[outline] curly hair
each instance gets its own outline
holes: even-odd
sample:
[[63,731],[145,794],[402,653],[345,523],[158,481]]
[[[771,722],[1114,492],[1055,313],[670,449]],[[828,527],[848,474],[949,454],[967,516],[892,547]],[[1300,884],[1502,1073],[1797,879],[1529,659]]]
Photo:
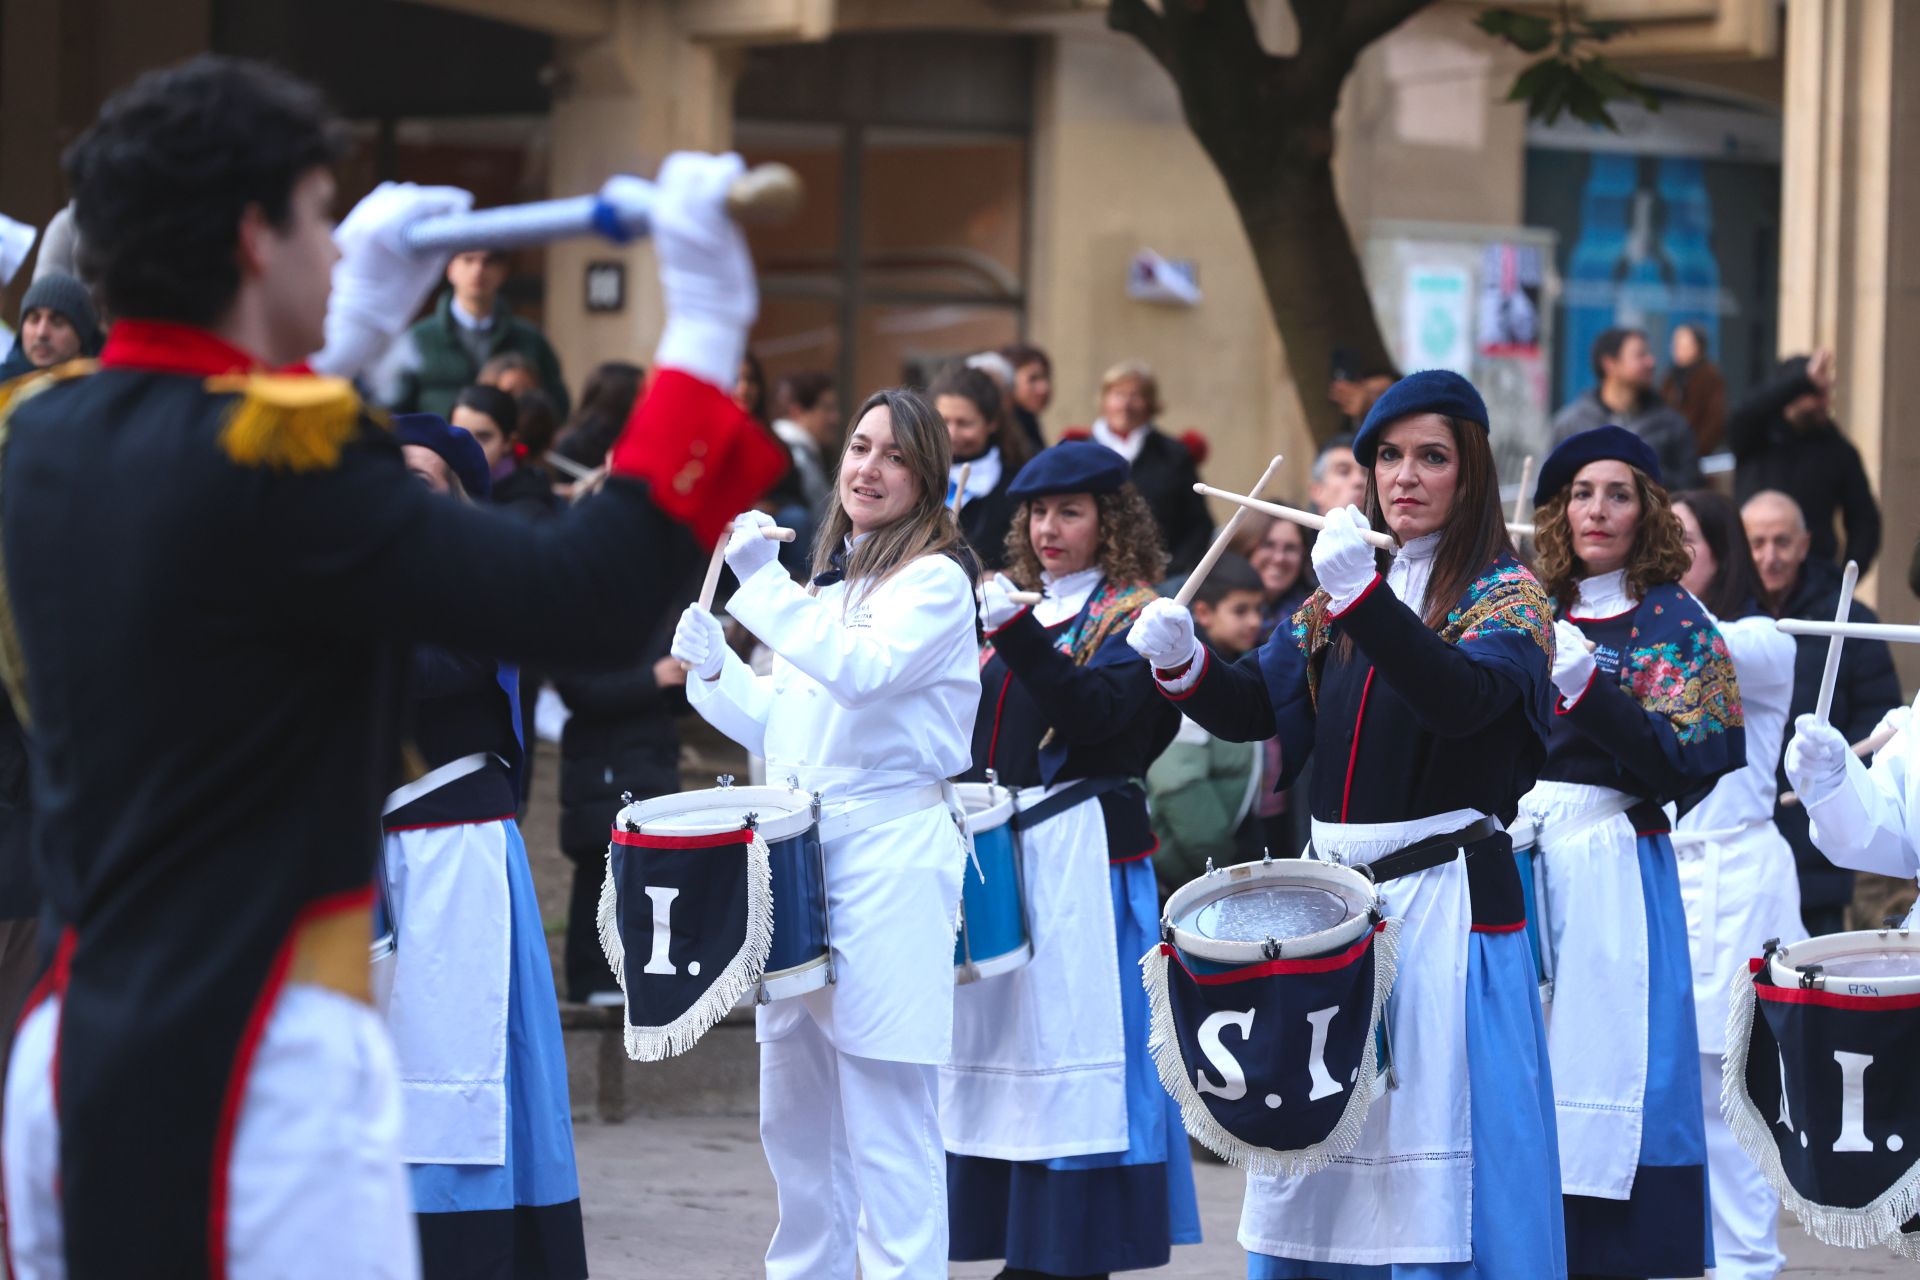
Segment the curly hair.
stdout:
[[[1123,584],[1159,582],[1166,572],[1167,554],[1162,545],[1160,531],[1146,503],[1130,482],[1116,492],[1094,495],[1099,531],[1096,561],[1107,581]],[[1029,534],[1031,502],[1022,502],[1015,512],[1005,543],[1007,576],[1025,591],[1041,588],[1041,567]]]
[[[1680,581],[1692,564],[1682,528],[1666,490],[1640,470],[1629,465],[1640,506],[1640,519],[1626,565],[1626,584],[1634,599],[1644,599],[1652,587]],[[1535,521],[1535,573],[1562,615],[1576,597],[1583,566],[1573,550],[1568,510],[1572,485],[1567,485],[1538,510]]]

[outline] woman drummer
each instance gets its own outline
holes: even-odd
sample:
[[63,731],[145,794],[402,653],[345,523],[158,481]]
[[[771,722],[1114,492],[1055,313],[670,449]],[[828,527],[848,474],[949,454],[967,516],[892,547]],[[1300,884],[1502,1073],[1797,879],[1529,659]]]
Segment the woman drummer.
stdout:
[[1679,582],[1714,615],[1732,657],[1740,692],[1747,744],[1746,761],[1677,820],[1672,836],[1693,958],[1692,982],[1700,1047],[1700,1108],[1705,1130],[1718,1280],[1773,1280],[1785,1262],[1774,1237],[1779,1198],[1735,1139],[1721,1111],[1721,1081],[1729,991],[1734,977],[1770,938],[1790,943],[1805,937],[1792,849],[1773,823],[1777,773],[1794,685],[1795,644],[1758,605],[1760,583],[1737,510],[1728,498],[1709,489],[1678,494],[1672,500],[1692,565]]
[[[1157,893],[1151,855],[1157,845],[1138,780],[1179,729],[1179,713],[1154,694],[1151,673],[1123,639],[1167,563],[1157,528],[1120,455],[1086,440],[1045,449],[1022,469],[1008,492],[1018,504],[1005,543],[1006,569],[983,586],[981,617],[987,635],[970,778],[1017,788],[1033,955],[1025,967],[966,987],[957,996],[954,1060],[942,1078],[954,1260],[1006,1259],[1002,1277],[1091,1276],[1167,1264],[1173,1243],[1198,1243],[1199,1224],[1186,1135],[1148,1052],[1149,1017],[1137,961],[1156,939]],[[1031,609],[1009,599],[1016,587],[1044,593]]]
[[945,424],[921,396],[900,390],[875,392],[856,413],[814,550],[811,588],[793,582],[760,532],[772,520],[752,511],[738,518],[725,556],[740,582],[728,611],[776,654],[771,675],[755,677],[725,643],[718,620],[696,605],[683,614],[671,652],[690,666],[689,701],[711,723],[767,762],[768,774],[824,795],[823,820],[849,829],[824,843],[835,984],[758,1009],[762,1140],[778,1193],[779,1221],[765,1261],[769,1278],[845,1276],[864,1274],[932,1279],[947,1275],[948,1241],[937,1066],[949,1057],[953,1026],[952,940],[965,855],[947,779],[964,771],[979,694],[973,587],[944,497],[950,456]]
[[[1309,799],[1316,857],[1370,867],[1390,915],[1402,918],[1400,974],[1386,1018],[1399,1083],[1373,1104],[1352,1154],[1307,1177],[1249,1176],[1240,1230],[1252,1277],[1317,1277],[1323,1280],[1528,1280],[1564,1276],[1557,1153],[1542,1019],[1518,873],[1505,830],[1542,757],[1549,710],[1552,639],[1544,592],[1513,555],[1501,510],[1482,397],[1459,375],[1431,370],[1400,380],[1375,403],[1353,444],[1367,472],[1366,509],[1336,508],[1312,549],[1321,589],[1260,650],[1229,666],[1196,642],[1189,614],[1169,601],[1150,604],[1129,640],[1154,666],[1160,690],[1209,733],[1248,741],[1281,734],[1287,770],[1317,754]],[[1391,535],[1397,548],[1385,562],[1360,536],[1369,527]]]
[[1543,949],[1552,958],[1554,989],[1550,1037],[1571,1274],[1615,1277],[1698,1277],[1712,1263],[1699,1057],[1685,917],[1664,804],[1707,788],[1747,759],[1740,698],[1729,650],[1713,619],[1680,583],[1692,563],[1650,447],[1629,431],[1608,425],[1568,437],[1546,460],[1534,498],[1538,573],[1555,603],[1555,718],[1540,782],[1523,804],[1535,824]]

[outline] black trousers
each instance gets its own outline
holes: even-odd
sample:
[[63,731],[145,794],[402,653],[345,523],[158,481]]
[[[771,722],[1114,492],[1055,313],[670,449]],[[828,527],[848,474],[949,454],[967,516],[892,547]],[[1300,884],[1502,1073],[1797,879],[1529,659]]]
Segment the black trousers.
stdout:
[[574,864],[563,956],[566,997],[569,1001],[583,1002],[596,992],[618,991],[618,984],[600,945],[597,926],[598,905],[606,867],[604,847],[583,851],[565,850],[566,855]]

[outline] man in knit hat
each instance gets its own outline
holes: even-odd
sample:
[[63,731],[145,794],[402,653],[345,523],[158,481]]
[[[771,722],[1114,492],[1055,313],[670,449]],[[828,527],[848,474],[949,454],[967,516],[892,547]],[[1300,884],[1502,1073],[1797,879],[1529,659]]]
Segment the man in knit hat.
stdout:
[[87,289],[76,279],[65,274],[51,273],[36,278],[23,299],[20,329],[14,349],[0,368],[0,381],[99,352],[101,339],[97,314]]

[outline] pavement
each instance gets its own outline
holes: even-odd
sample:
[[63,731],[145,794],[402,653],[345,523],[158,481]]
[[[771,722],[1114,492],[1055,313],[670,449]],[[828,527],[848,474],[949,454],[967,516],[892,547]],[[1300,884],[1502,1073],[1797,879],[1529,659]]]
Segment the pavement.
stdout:
[[[667,1068],[625,1064],[626,1092],[635,1114],[620,1124],[581,1118],[595,1113],[576,1093],[576,1141],[590,1269],[596,1280],[745,1280],[762,1275],[760,1263],[776,1220],[773,1185],[759,1146],[756,1122],[750,1115],[648,1115],[647,1073]],[[1126,1275],[1221,1280],[1245,1275],[1244,1255],[1234,1241],[1242,1187],[1241,1173],[1214,1161],[1195,1159],[1195,1175],[1203,1222],[1203,1244],[1178,1248],[1169,1267]],[[524,832],[555,960],[564,927],[571,866],[557,850],[555,794],[558,756],[550,745],[541,744]],[[1794,1280],[1888,1278],[1920,1280],[1920,1269],[1885,1250],[1851,1251],[1820,1245],[1789,1221],[1780,1230],[1789,1265],[1781,1274]],[[691,734],[686,786],[709,786],[712,774],[732,769],[745,777],[744,763],[726,759],[725,747],[688,722]],[[951,1280],[990,1280],[1001,1267],[996,1262],[953,1265]],[[703,1045],[711,1059],[686,1065],[716,1076],[735,1051]],[[743,1090],[731,1084],[716,1095],[737,1100]],[[692,1096],[684,1082],[670,1085],[677,1099]],[[569,1036],[570,1053],[582,1043]]]

